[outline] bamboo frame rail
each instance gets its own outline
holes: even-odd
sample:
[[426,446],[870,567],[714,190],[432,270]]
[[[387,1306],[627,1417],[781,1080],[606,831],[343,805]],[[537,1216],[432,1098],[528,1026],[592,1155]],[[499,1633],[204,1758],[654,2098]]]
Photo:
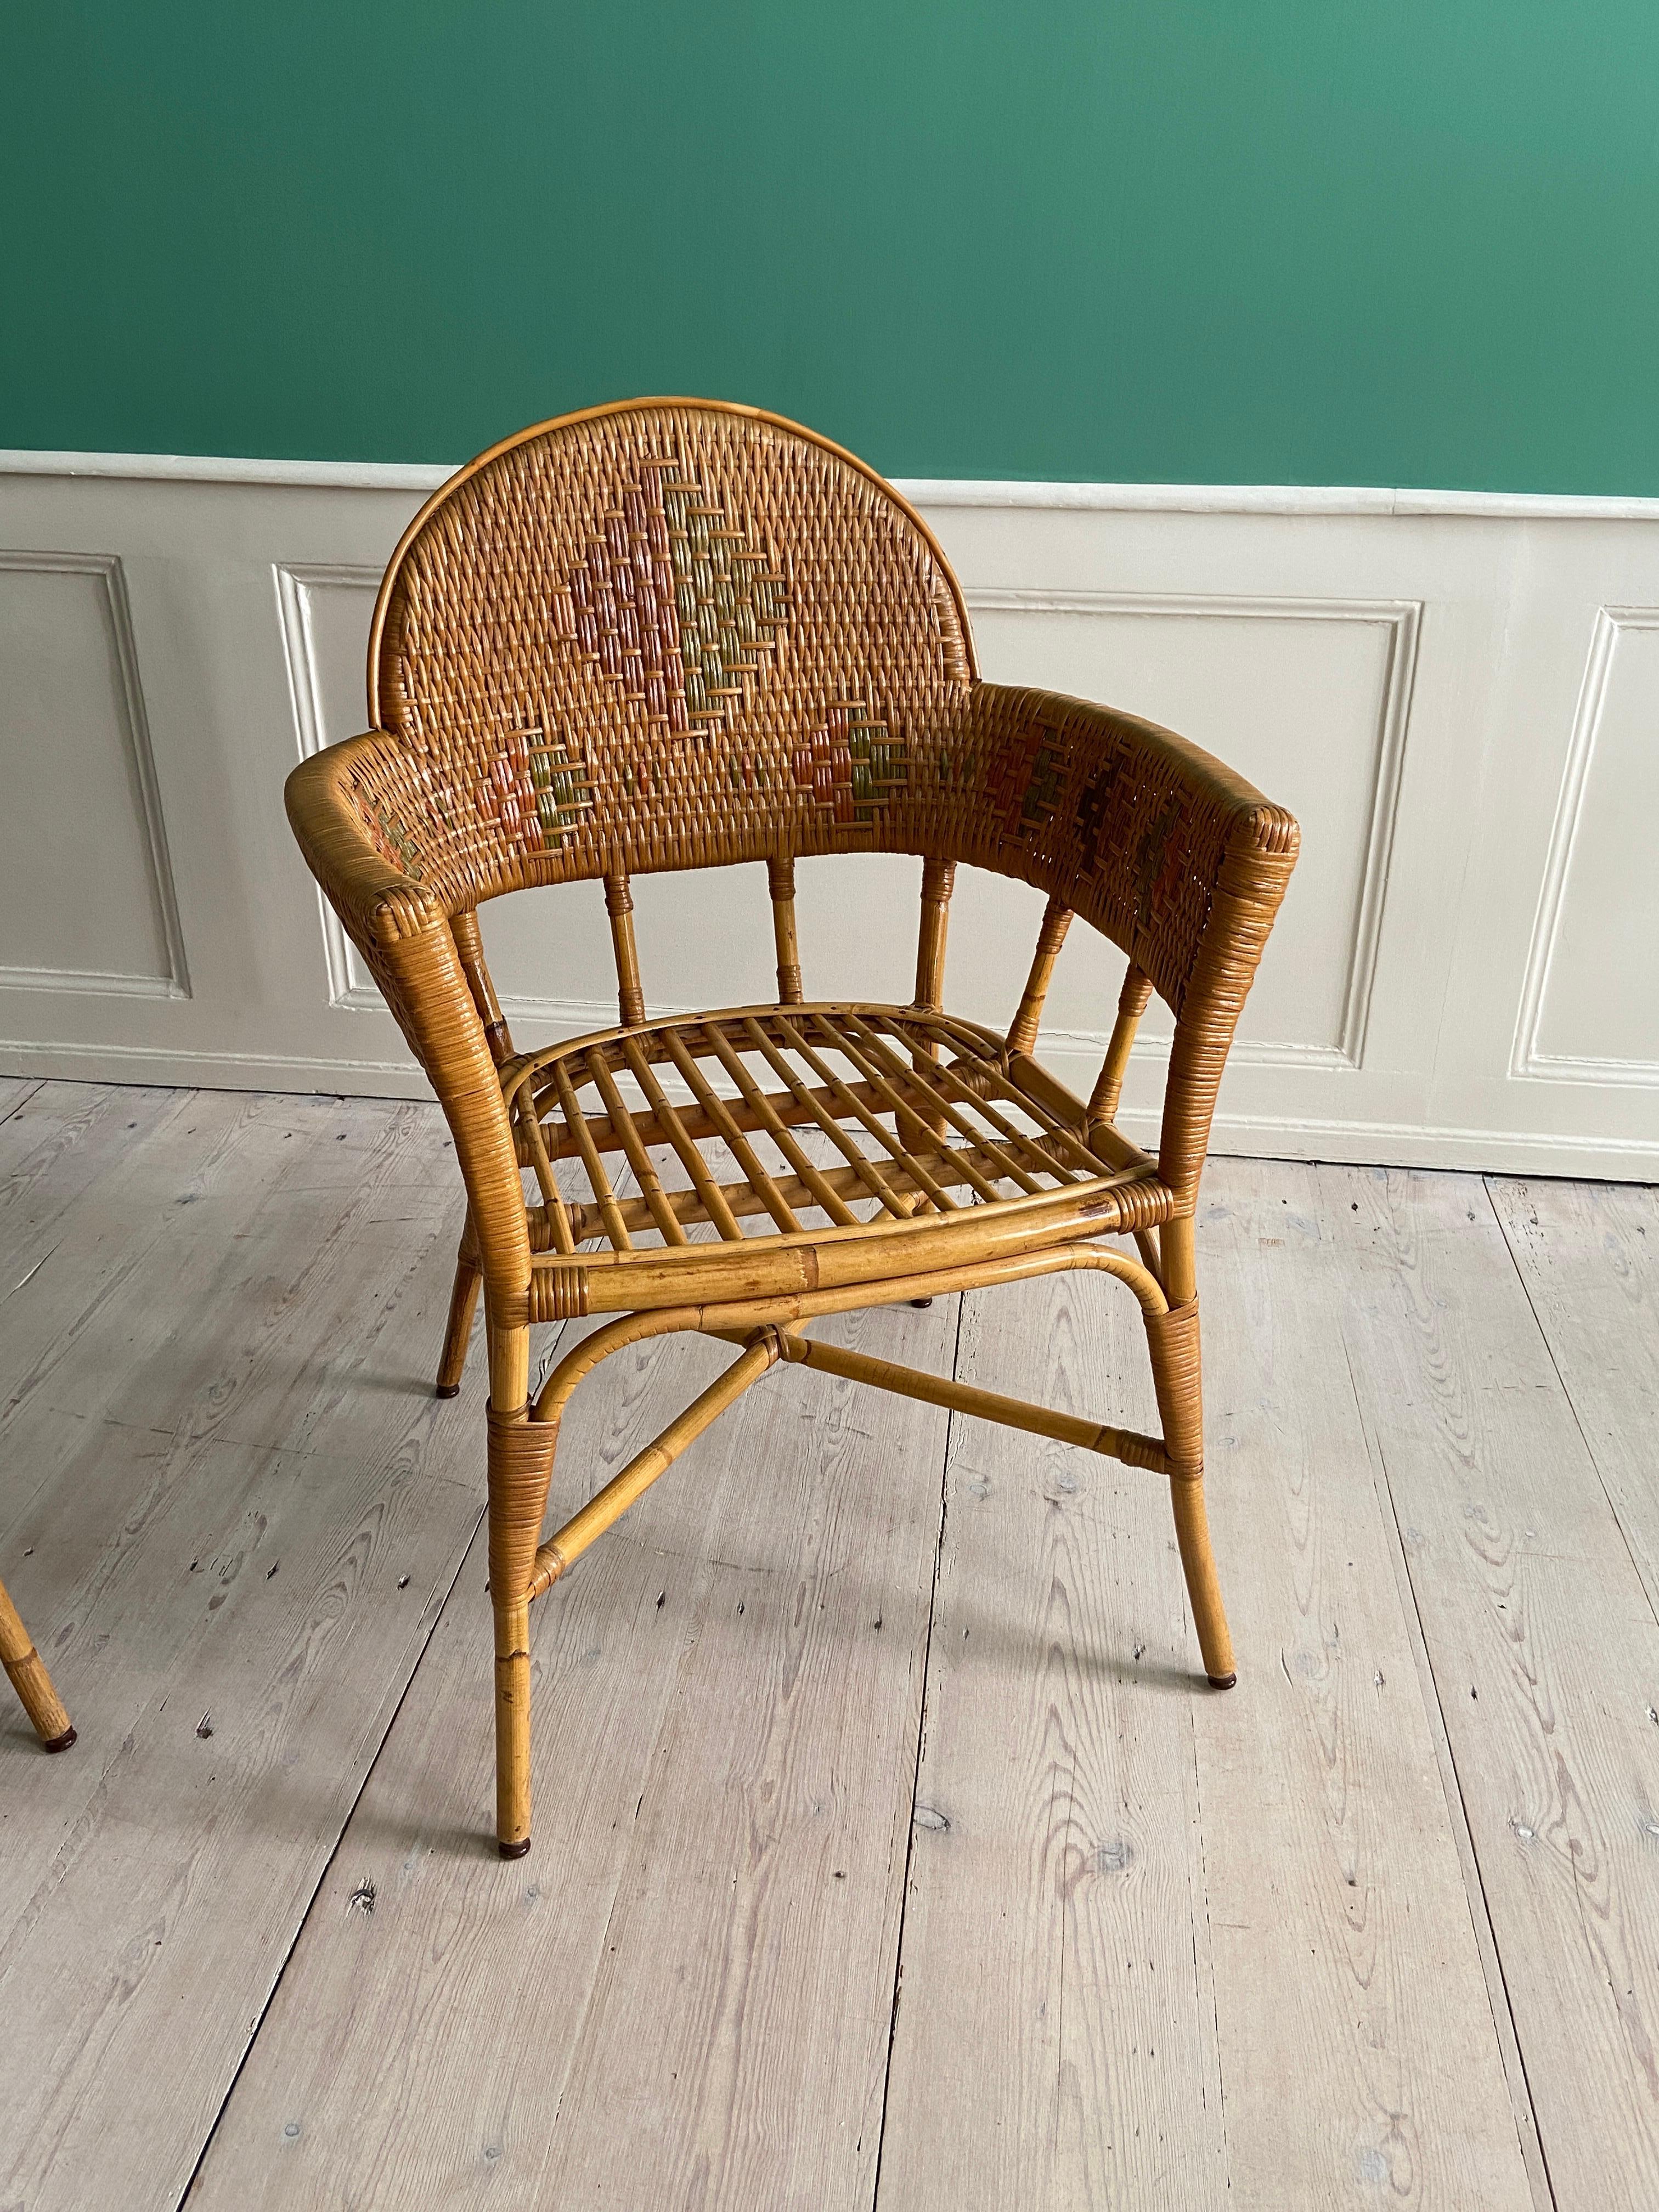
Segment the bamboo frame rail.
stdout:
[[774,1365],[780,1357],[782,1339],[775,1328],[765,1328],[745,1341],[742,1357],[702,1393],[659,1436],[537,1551],[528,1594],[532,1599],[544,1593],[669,1467],[690,1443]]
[[[787,1361],[999,1424],[1045,1437],[1165,1474],[1175,1472],[1161,1439],[1074,1416],[802,1336],[791,1330],[785,1332],[783,1358]],[[727,1342],[744,1342],[733,1331],[705,1331]]]
[[[453,1132],[468,1202],[436,1389],[457,1392],[481,1295],[487,1352],[489,1589],[495,1628],[498,1844],[516,1857],[531,1837],[530,1608],[726,1409],[780,1362],[848,1378],[1112,1456],[1165,1476],[1205,1674],[1224,1687],[1235,1667],[1205,1515],[1194,1213],[1216,1094],[1237,1019],[1297,854],[1296,823],[1208,754],[1128,714],[979,679],[960,588],[921,518],[852,455],[778,417],[701,401],[641,401],[568,416],[509,438],[449,481],[412,522],[386,571],[370,632],[368,733],[311,757],[289,778],[288,811],[304,854],[433,1083]],[[805,1337],[816,1316],[1009,1285],[1066,1269],[1108,1273],[1138,1298],[1162,1425],[1158,1437],[1064,1414]],[[634,927],[633,874],[765,862],[778,994],[773,1002],[648,1018]],[[477,908],[515,889],[600,879],[617,974],[618,1025],[551,1045],[515,1048],[489,973]],[[851,851],[908,853],[921,860],[915,997],[909,1006],[806,998],[795,902],[796,859]],[[549,1538],[542,1534],[562,1413],[574,1389],[615,1351],[672,1332],[701,1332],[738,1348],[727,1370]],[[964,864],[1028,883],[1047,899],[1026,981],[1006,1035],[945,1011],[945,955],[951,894]],[[1100,1075],[1085,1103],[1040,1062],[1039,1023],[1075,921],[1114,941],[1129,963]],[[1115,1123],[1139,1022],[1155,991],[1175,1022],[1157,1152],[1127,1139]],[[598,1321],[531,1395],[530,1328],[591,1315]]]
[[76,1733],[3,1583],[0,1583],[0,1661],[46,1752],[64,1752],[76,1741]]

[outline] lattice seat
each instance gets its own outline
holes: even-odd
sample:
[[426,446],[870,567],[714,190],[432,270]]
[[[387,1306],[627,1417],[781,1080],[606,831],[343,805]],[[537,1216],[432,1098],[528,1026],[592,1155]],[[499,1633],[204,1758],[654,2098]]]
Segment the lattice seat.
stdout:
[[[1036,1061],[986,1029],[913,1008],[827,1003],[737,1009],[601,1033],[507,1060],[500,1071],[520,1164],[536,1174],[541,1200],[529,1208],[532,1320],[812,1290],[830,1282],[872,1284],[951,1262],[968,1229],[972,1256],[1156,1224],[1169,1208],[1154,1164],[1103,1124],[1090,1133],[1086,1109]],[[560,1190],[557,1163],[577,1163],[588,1194],[575,1200]],[[688,1230],[708,1224],[721,1242],[694,1241]],[[579,1255],[590,1239],[608,1249]],[[625,1180],[641,1194],[617,1195]]]
[[[436,1089],[454,1135],[468,1206],[437,1388],[458,1390],[481,1288],[487,1310],[490,1597],[496,1627],[497,1838],[507,1856],[529,1849],[529,1607],[727,1406],[781,1358],[1052,1437],[1166,1476],[1205,1673],[1225,1687],[1234,1664],[1205,1517],[1193,1226],[1199,1178],[1223,1064],[1297,847],[1296,823],[1218,762],[1168,732],[1103,707],[979,681],[961,591],[921,518],[853,456],[779,418],[699,401],[633,402],[538,426],[483,455],[428,501],[394,555],[378,600],[369,650],[370,732],[307,760],[289,780],[288,809],[302,849]],[[1164,1433],[1156,1437],[1043,1409],[806,1337],[814,1317],[1065,1270],[1112,1275],[1139,1302]],[[775,1002],[648,1020],[632,927],[632,873],[765,862],[776,951]],[[617,963],[619,1026],[538,1050],[515,1048],[489,974],[476,908],[502,892],[601,878]],[[910,1006],[805,1000],[793,908],[795,859],[849,851],[911,854],[922,863],[915,995]],[[541,1535],[562,1412],[580,1380],[625,1344],[692,1328],[740,1348],[727,1372],[550,1538]],[[958,863],[993,869],[1048,896],[1028,980],[1006,1037],[942,1010],[947,918]],[[1042,1067],[1036,1046],[1050,978],[1074,916],[1114,941],[1128,963],[1099,1076],[1085,1104]],[[1114,1126],[1136,1026],[1155,990],[1175,1019],[1157,1158]],[[612,1316],[575,1340],[531,1399],[530,1328],[588,1315]]]

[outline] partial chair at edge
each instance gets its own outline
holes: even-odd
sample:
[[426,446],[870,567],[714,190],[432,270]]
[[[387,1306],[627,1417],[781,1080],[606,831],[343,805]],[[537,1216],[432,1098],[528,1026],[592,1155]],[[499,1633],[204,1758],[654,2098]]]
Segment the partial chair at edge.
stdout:
[[[1297,851],[1294,820],[1197,747],[1132,716],[1054,695],[981,683],[957,582],[920,517],[852,455],[777,417],[699,401],[648,401],[565,417],[507,440],[442,487],[410,526],[382,584],[369,646],[369,732],[307,760],[287,786],[295,836],[431,1079],[453,1130],[469,1200],[437,1389],[457,1390],[481,1288],[489,1350],[489,1559],[495,1632],[498,1844],[505,1856],[530,1846],[530,1607],[724,1409],[782,1359],[1078,1444],[1166,1476],[1205,1673],[1220,1688],[1236,1677],[1204,1503],[1194,1208],[1218,1087],[1238,1017]],[[813,1317],[1081,1268],[1116,1277],[1139,1303],[1163,1432],[1156,1437],[1077,1419],[817,1341],[803,1332]],[[631,874],[765,862],[777,958],[776,1000],[650,1021],[634,941]],[[617,966],[619,1024],[550,1048],[517,1049],[492,987],[476,913],[481,901],[523,886],[602,879]],[[805,999],[794,913],[795,860],[853,850],[910,853],[923,863],[916,986],[909,1006]],[[738,1347],[726,1371],[550,1539],[541,1537],[561,1418],[577,1382],[624,1345],[687,1329]],[[944,1011],[945,928],[958,864],[1023,879],[1048,895],[1028,981],[1006,1036]],[[1049,980],[1074,914],[1115,941],[1129,961],[1103,1066],[1085,1103],[1034,1056]],[[1155,990],[1175,1018],[1158,1155],[1122,1137],[1115,1119],[1138,1022]],[[611,1316],[568,1352],[530,1401],[530,1327],[583,1316]],[[1092,1240],[1130,1237],[1135,1256]]]
[[76,1731],[3,1583],[0,1583],[0,1660],[46,1751],[55,1753],[68,1749],[76,1740]]

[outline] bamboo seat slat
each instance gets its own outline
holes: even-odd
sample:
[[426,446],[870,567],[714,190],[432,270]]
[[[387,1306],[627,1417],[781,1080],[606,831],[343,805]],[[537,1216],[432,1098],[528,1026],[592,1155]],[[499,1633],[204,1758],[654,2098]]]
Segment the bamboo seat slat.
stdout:
[[[825,1079],[825,1071],[817,1070],[824,1086],[823,1093],[802,1088],[785,1060],[759,1024],[751,1018],[745,1025],[750,1037],[798,1103],[807,1108],[821,1129],[842,1152],[870,1190],[896,1218],[908,1218],[881,1168],[855,1144],[839,1115],[831,1112],[822,1098],[853,1110],[864,1119],[866,1127],[887,1146],[888,1140],[872,1115],[842,1085]],[[902,1151],[895,1142],[887,1147],[898,1158]]]
[[598,1207],[605,1224],[606,1232],[617,1249],[629,1249],[630,1240],[599,1154],[590,1135],[572,1084],[562,1062],[555,1064],[554,1073],[567,1131],[580,1152]]
[[[850,1059],[878,1097],[892,1108],[896,1127],[908,1118],[912,1130],[911,1142],[925,1142],[937,1131],[910,1101],[922,1086],[920,1071],[910,1071],[890,1060],[883,1067],[884,1049],[877,1039],[873,1053],[866,1047],[870,1032],[860,1038],[850,1018],[846,1033],[839,1033],[820,1017],[816,1025],[823,1040]],[[942,1120],[967,1139],[963,1163],[975,1189],[988,1202],[996,1201],[998,1177],[1011,1176],[1029,1192],[1041,1188],[1022,1169],[988,1142],[971,1123],[945,1103],[945,1095],[931,1083],[927,1089]],[[975,1155],[983,1161],[988,1175],[972,1163]]]
[[696,1143],[686,1131],[676,1110],[661,1089],[649,1065],[635,1049],[629,1053],[630,1066],[660,1126],[667,1130],[672,1144],[689,1173],[708,1219],[718,1227],[722,1237],[735,1238],[742,1233],[722,1191],[710,1174]]
[[[800,1216],[821,1213],[837,1229],[863,1226],[854,1206],[873,1200],[892,1225],[931,1214],[970,1221],[988,1208],[1073,1188],[1106,1191],[1154,1177],[1153,1164],[1138,1157],[1122,1167],[1103,1160],[1080,1139],[1081,1104],[1022,1091],[992,1035],[924,1010],[823,1003],[662,1023],[520,1057],[506,1076],[523,1164],[534,1169],[544,1200],[529,1212],[533,1253],[568,1257],[595,1238],[618,1252],[685,1249],[689,1261],[709,1249],[686,1239],[688,1224],[710,1225],[722,1242],[751,1242],[757,1223],[793,1239],[806,1233]],[[640,1196],[623,1200],[592,1180],[595,1161],[620,1152],[637,1181]],[[590,1182],[586,1196],[555,1189],[551,1163],[577,1161]],[[834,1167],[814,1161],[794,1132],[802,1130],[829,1140],[841,1158]],[[711,1141],[723,1146],[743,1180],[721,1180],[702,1151]],[[665,1186],[653,1155],[672,1157],[688,1180],[684,1189]],[[676,1104],[658,1074],[665,1068],[683,1085],[689,1103]],[[750,1138],[777,1146],[783,1165],[774,1173]],[[630,1105],[621,1085],[631,1079],[644,1103]],[[558,1119],[543,1121],[536,1108],[556,1103]],[[596,1096],[594,1110],[581,1111],[582,1091]],[[965,1212],[960,1194],[978,1202]]]
[[[676,1066],[714,1130],[728,1147],[744,1176],[747,1193],[757,1200],[786,1234],[799,1228],[788,1199],[748,1143],[746,1133],[735,1121],[727,1105],[710,1086],[696,1061],[676,1035],[671,1032],[667,1039]],[[813,1203],[809,1187],[798,1182],[794,1188],[805,1195],[796,1202]]]
[[608,1067],[599,1053],[587,1054],[587,1070],[605,1105],[611,1125],[622,1136],[622,1147],[659,1230],[670,1243],[684,1243],[684,1233],[668,1205],[648,1150],[635,1127],[633,1118]]
[[[795,1215],[829,1209],[818,1190],[797,1177],[766,1178],[789,1219],[778,1224],[788,1235],[802,1234],[805,1225]],[[762,1188],[750,1181],[718,1185],[720,1197],[733,1215],[750,1218],[776,1212]],[[607,1237],[604,1215],[597,1206],[575,1201],[568,1209],[568,1229],[581,1243]],[[822,1184],[842,1200],[869,1200],[860,1176],[849,1167],[819,1170]],[[715,1220],[696,1188],[665,1192],[665,1200],[682,1223]],[[929,1174],[952,1185],[969,1183],[953,1147],[917,1156]],[[532,1253],[557,1249],[564,1257],[575,1255],[557,1244],[545,1209],[538,1206],[530,1212]],[[643,1200],[618,1200],[618,1210],[629,1231],[649,1232],[655,1224],[652,1210]],[[887,1170],[902,1203],[908,1198],[913,1210],[925,1193],[906,1169]],[[854,1215],[849,1225],[860,1225]]]
[[[823,1174],[796,1142],[787,1120],[771,1099],[760,1091],[717,1024],[710,1024],[706,1032],[725,1072],[737,1086],[746,1113],[754,1117],[744,1126],[766,1129],[783,1157],[789,1161],[805,1186],[811,1188],[824,1211],[842,1225],[851,1225],[857,1218],[842,1200],[840,1189],[831,1177]],[[867,1193],[872,1187],[861,1167],[852,1171],[848,1188],[862,1182]]]
[[[1030,1154],[1039,1172],[1065,1176],[1051,1155],[1006,1121],[994,1105],[995,1073],[987,1069],[983,1089],[965,1085],[952,1062],[940,1060],[927,1072],[928,1084],[945,1119],[973,1144],[980,1155],[1000,1176],[1011,1176],[1026,1188],[1039,1188],[1007,1147]],[[867,1021],[854,1012],[848,1016],[848,1029],[867,1049],[890,1079],[901,1085],[913,1076],[895,1057]],[[1000,1141],[994,1142],[973,1130],[973,1124],[957,1109],[963,1103],[975,1106]],[[1084,1172],[1093,1172],[1094,1164],[1089,1161]],[[944,1102],[954,1098],[957,1106]]]

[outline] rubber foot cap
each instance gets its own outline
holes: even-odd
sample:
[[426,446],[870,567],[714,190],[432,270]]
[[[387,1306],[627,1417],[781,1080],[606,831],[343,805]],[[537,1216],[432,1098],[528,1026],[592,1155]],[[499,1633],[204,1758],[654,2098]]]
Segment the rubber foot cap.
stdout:
[[459,1384],[448,1385],[436,1384],[434,1388],[434,1396],[441,1400],[453,1399],[459,1395]]
[[914,1298],[908,1302],[915,1309],[922,1310],[931,1307],[933,1302],[933,1297]]
[[70,1747],[77,1740],[76,1729],[72,1726],[57,1737],[44,1741],[43,1748],[48,1753],[60,1753]]
[[1236,1686],[1237,1680],[1237,1672],[1223,1675],[1209,1675],[1207,1679],[1212,1686],[1218,1690],[1228,1690]]
[[531,1847],[530,1838],[526,1838],[518,1842],[498,1842],[498,1853],[501,1859],[509,1861],[520,1859],[528,1854]]

